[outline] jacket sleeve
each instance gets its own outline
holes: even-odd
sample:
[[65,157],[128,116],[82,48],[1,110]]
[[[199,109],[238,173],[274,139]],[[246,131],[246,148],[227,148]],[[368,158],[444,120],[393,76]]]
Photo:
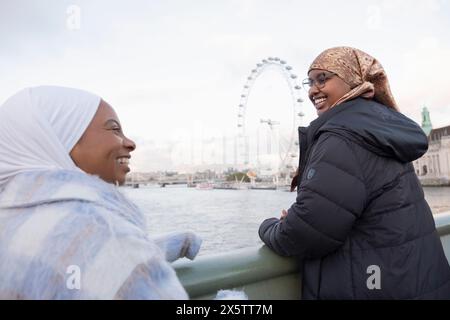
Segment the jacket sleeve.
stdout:
[[165,253],[166,261],[173,262],[181,258],[185,257],[193,261],[199,251],[201,246],[202,240],[199,236],[192,232],[187,231],[185,232],[172,232],[158,235],[150,238],[151,240],[155,242],[160,249]]
[[163,252],[159,252],[159,248],[153,242],[140,239],[124,239],[123,249],[126,254],[126,259],[130,262],[135,261],[139,261],[128,275],[125,281],[121,283],[120,288],[115,294],[114,299],[127,300],[161,300],[175,299],[188,300],[188,295],[179,280],[172,266],[166,260]]
[[343,245],[352,228],[356,218],[362,213],[366,200],[366,190],[361,169],[350,142],[330,133],[326,133],[321,135],[313,147],[309,159],[306,164],[296,201],[290,208],[286,217],[282,220],[274,218],[264,220],[259,229],[259,236],[264,243],[278,254],[285,256],[297,256],[308,259],[320,258],[336,250]]

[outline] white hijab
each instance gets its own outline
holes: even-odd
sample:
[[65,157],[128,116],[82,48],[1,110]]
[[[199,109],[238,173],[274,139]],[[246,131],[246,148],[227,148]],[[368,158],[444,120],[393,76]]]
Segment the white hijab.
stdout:
[[12,177],[19,173],[27,171],[64,169],[73,170],[79,170],[71,158],[69,154],[84,132],[93,118],[101,101],[100,97],[85,91],[76,89],[52,86],[42,86],[23,89],[8,99],[5,103],[0,106],[0,192]]

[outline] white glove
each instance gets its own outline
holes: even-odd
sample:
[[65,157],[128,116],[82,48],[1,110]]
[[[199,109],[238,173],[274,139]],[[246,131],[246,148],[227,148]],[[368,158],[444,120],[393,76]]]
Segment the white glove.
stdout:
[[201,247],[202,239],[198,236],[192,232],[173,232],[156,236],[151,238],[161,249],[165,253],[166,261],[172,262],[180,258],[186,257],[192,261],[198,253]]

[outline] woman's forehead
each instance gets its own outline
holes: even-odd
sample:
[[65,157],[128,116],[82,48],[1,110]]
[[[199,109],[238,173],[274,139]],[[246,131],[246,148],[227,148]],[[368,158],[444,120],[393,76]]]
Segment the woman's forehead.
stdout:
[[101,101],[97,112],[94,117],[94,121],[103,123],[107,121],[112,119],[118,121],[116,122],[120,122],[115,111],[108,103],[102,100]]
[[321,69],[312,69],[308,72],[308,76],[311,77],[316,76],[323,73],[328,73],[329,71]]

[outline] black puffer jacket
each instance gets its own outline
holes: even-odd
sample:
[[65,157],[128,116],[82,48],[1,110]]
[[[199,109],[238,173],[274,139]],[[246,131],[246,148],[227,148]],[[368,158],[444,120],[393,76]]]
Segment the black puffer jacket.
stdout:
[[301,152],[299,168],[301,172],[296,202],[291,207],[286,218],[281,221],[275,218],[266,220],[260,225],[259,234],[264,243],[280,255],[297,257],[304,260],[302,297],[306,299],[450,299],[450,268],[437,233],[431,211],[427,203],[411,162],[424,154],[428,146],[427,139],[419,126],[405,116],[371,100],[359,98],[334,107],[314,121],[307,129],[299,128]]

